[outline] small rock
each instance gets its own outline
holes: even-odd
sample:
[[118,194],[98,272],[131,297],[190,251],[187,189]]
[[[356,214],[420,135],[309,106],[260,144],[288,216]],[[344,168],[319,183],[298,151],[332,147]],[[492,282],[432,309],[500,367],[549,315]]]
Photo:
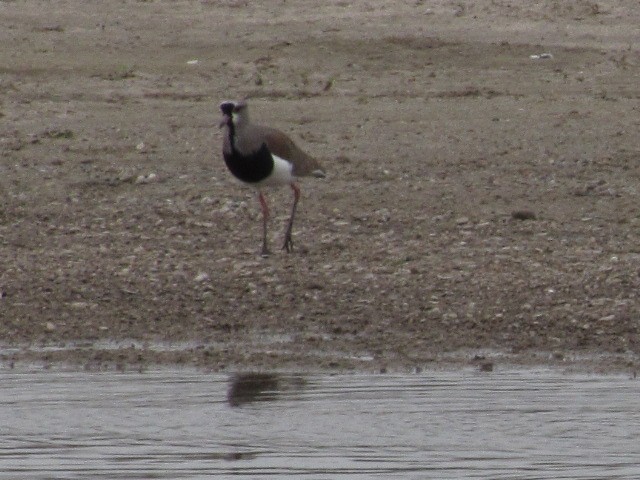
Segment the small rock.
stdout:
[[194,281],[199,283],[203,282],[208,281],[210,280],[210,276],[205,272],[200,272],[194,279]]
[[536,215],[533,211],[527,210],[516,210],[511,213],[511,215],[513,219],[525,221],[526,220],[534,220],[536,219]]
[[463,225],[469,223],[470,219],[468,217],[464,216],[462,217],[460,217],[455,221],[457,225]]
[[553,58],[553,54],[546,52],[545,53],[537,54],[530,55],[529,58],[533,60],[546,59],[551,59]]
[[138,184],[146,184],[153,183],[157,181],[158,181],[158,177],[156,173],[151,173],[147,175],[140,175],[136,178],[135,183]]
[[56,329],[56,325],[52,322],[47,322],[45,325],[45,330],[48,332],[52,332]]
[[70,307],[76,309],[83,309],[89,307],[89,303],[80,301],[75,301],[70,303]]

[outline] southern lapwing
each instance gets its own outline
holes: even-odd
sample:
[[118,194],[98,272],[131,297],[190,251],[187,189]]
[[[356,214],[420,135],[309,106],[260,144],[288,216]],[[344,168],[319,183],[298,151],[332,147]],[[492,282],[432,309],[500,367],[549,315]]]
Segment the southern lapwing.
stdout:
[[243,101],[224,101],[220,106],[223,117],[219,125],[223,130],[223,154],[224,160],[231,173],[240,180],[257,188],[263,216],[263,235],[262,256],[268,256],[267,226],[269,217],[269,210],[262,189],[268,186],[290,185],[295,196],[285,234],[283,248],[290,253],[293,248],[292,231],[295,213],[300,196],[300,189],[296,183],[296,177],[306,176],[325,177],[325,172],[318,161],[304,152],[284,133],[271,127],[254,124],[250,122],[247,103]]

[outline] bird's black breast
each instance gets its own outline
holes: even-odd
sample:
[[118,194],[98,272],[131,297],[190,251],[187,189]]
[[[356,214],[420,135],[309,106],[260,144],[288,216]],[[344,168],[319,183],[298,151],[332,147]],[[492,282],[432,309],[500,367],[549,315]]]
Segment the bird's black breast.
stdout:
[[251,154],[247,155],[242,154],[234,149],[230,152],[223,152],[225,162],[232,174],[240,180],[247,183],[256,183],[265,179],[272,173],[274,166],[274,160],[266,144],[263,144],[259,150]]

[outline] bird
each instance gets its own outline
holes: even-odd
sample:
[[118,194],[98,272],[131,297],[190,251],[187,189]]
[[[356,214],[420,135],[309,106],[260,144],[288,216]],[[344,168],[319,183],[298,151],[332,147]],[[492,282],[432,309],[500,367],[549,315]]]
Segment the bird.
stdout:
[[293,251],[292,230],[297,207],[301,194],[297,181],[297,177],[310,176],[323,179],[327,174],[319,161],[299,148],[289,136],[273,127],[251,123],[246,100],[238,101],[223,101],[220,105],[222,116],[219,126],[223,131],[223,158],[230,172],[239,180],[256,188],[262,212],[263,222],[263,237],[261,254],[264,258],[270,255],[267,237],[267,231],[269,216],[269,208],[263,191],[264,187],[289,185],[293,193],[293,203],[286,229],[282,249],[289,253]]

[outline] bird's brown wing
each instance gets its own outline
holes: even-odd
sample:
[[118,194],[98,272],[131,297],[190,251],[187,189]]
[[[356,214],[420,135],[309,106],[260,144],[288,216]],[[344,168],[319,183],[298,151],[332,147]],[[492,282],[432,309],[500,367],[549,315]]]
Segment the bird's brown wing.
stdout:
[[281,158],[285,159],[293,164],[293,174],[296,176],[310,176],[325,177],[324,169],[318,160],[301,150],[287,135],[280,131],[269,127],[264,127],[264,138],[268,147],[271,152]]

